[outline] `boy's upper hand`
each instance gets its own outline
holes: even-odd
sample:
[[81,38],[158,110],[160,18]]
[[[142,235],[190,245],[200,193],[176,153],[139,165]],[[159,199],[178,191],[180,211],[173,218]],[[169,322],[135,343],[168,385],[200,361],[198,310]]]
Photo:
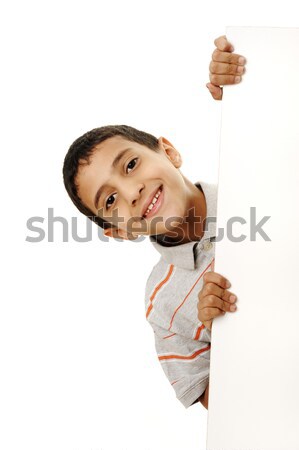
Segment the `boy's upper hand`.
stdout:
[[217,47],[212,54],[212,60],[209,67],[210,75],[209,74],[210,83],[205,84],[215,100],[222,100],[222,86],[227,85],[236,84],[240,82],[245,71],[245,67],[244,66],[246,62],[245,58],[239,54],[233,53],[234,49],[225,36],[221,36],[214,40],[214,43]]
[[[215,272],[206,272],[203,277],[204,284],[198,295],[198,319],[205,327],[211,330],[212,326],[212,322],[214,318],[225,313],[226,311],[232,312],[236,310],[236,306],[234,304],[237,298],[233,293],[226,289],[231,286],[227,279]],[[230,298],[233,294],[236,298]],[[228,281],[229,285],[226,285]]]

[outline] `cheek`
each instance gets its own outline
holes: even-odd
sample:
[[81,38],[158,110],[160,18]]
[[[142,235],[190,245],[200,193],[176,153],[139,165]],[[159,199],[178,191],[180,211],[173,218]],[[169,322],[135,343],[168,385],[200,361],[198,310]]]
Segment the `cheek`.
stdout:
[[182,222],[186,214],[186,207],[184,199],[182,195],[182,191],[172,191],[168,200],[166,197],[168,196],[165,196],[165,202],[164,214],[165,218],[177,218],[176,221]]
[[128,227],[132,226],[137,219],[132,218],[130,214],[129,213],[127,206],[121,205],[120,205],[112,212],[114,213],[109,215],[105,214],[104,219],[112,223],[119,228],[123,230],[127,231]]

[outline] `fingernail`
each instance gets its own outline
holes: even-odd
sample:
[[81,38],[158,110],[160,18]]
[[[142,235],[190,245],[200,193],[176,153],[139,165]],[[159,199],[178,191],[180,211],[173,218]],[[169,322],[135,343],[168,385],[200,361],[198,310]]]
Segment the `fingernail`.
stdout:
[[230,295],[229,300],[233,302],[235,301],[237,297],[234,295]]
[[231,287],[231,283],[227,280],[226,282],[226,286],[227,288]]
[[231,305],[230,307],[230,311],[235,311],[237,309],[236,305]]
[[239,63],[241,64],[245,64],[246,61],[244,57],[240,57],[238,60]]
[[244,68],[243,66],[242,66],[238,66],[237,71],[237,72],[241,74],[242,72],[243,74]]
[[239,83],[241,79],[242,78],[238,76],[236,77],[235,78],[235,83]]

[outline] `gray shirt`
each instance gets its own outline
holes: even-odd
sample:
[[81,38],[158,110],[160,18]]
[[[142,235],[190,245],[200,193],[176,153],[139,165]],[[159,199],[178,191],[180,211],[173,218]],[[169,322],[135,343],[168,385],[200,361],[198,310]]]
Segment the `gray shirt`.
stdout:
[[190,406],[200,397],[207,387],[209,374],[211,338],[211,334],[198,319],[197,305],[198,301],[198,294],[203,285],[203,276],[206,271],[213,271],[215,250],[213,241],[216,235],[217,185],[200,181],[194,184],[204,192],[207,205],[207,216],[204,233],[200,241],[192,241],[184,244],[165,246],[158,242],[155,237],[150,237],[151,242],[160,255],[160,259],[153,268],[146,283],[145,294],[145,301],[146,317],[153,329],[155,338],[155,345],[159,361],[177,397],[186,408]]

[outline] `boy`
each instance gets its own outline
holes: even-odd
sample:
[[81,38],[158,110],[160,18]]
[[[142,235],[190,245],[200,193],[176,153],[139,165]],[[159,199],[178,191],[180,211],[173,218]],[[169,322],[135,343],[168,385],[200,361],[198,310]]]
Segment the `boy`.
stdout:
[[[155,265],[147,281],[145,292],[146,316],[154,331],[156,348],[160,362],[178,398],[186,408],[199,401],[208,409],[209,353],[213,318],[232,310],[236,298],[228,290],[228,280],[213,271],[217,189],[214,185],[202,182],[192,183],[180,171],[181,155],[165,137],[158,138],[126,125],[101,127],[84,134],[72,144],[65,158],[63,171],[65,187],[70,197],[79,210],[103,228],[106,236],[132,240],[141,235],[148,235],[153,245],[161,255],[159,262]],[[233,53],[233,48],[224,35],[215,40],[216,49],[213,53],[210,65],[210,82],[207,86],[215,100],[222,100],[222,85],[239,83],[244,72],[245,58]]]

